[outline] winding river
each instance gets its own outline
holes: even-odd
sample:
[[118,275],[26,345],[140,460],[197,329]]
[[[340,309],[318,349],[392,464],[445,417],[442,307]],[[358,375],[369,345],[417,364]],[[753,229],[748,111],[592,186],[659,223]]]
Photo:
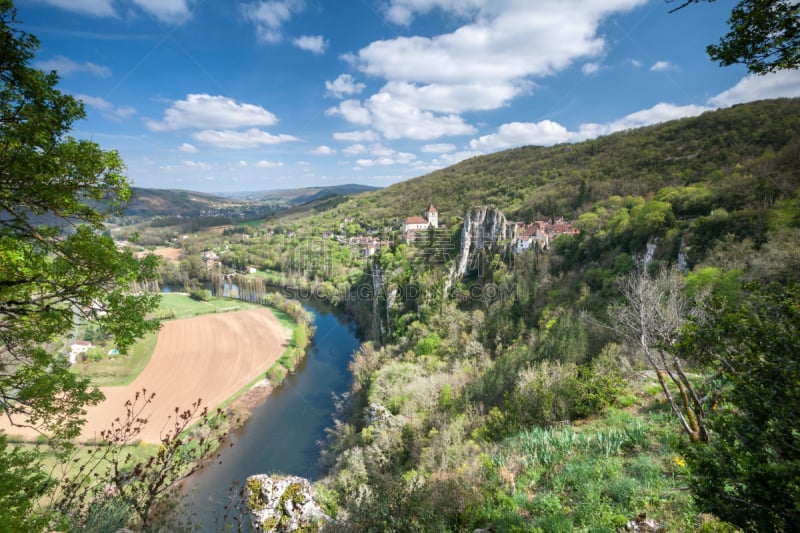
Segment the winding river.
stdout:
[[224,448],[218,461],[207,466],[188,480],[190,495],[187,499],[195,522],[203,525],[202,531],[215,532],[220,530],[224,504],[229,504],[230,489],[236,481],[242,484],[249,475],[261,473],[278,473],[302,476],[314,480],[321,475],[319,441],[325,438],[325,427],[331,427],[335,408],[334,395],[340,395],[348,390],[351,378],[348,366],[351,356],[360,344],[355,327],[335,311],[321,303],[309,301],[303,304],[314,316],[313,322],[316,332],[306,357],[294,374],[289,376],[268,398],[254,409],[251,417],[244,426],[232,433],[229,440],[234,446]]

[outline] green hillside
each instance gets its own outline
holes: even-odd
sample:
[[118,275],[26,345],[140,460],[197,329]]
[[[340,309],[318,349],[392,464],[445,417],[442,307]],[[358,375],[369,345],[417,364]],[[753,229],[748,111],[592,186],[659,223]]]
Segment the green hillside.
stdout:
[[721,180],[735,174],[742,180],[739,166],[770,181],[778,180],[773,186],[780,188],[783,174],[797,168],[797,154],[800,132],[800,99],[783,99],[757,102],[714,111],[698,116],[614,134],[580,143],[545,147],[528,146],[473,158],[444,169],[364,195],[339,208],[361,217],[376,220],[416,214],[433,201],[441,213],[460,216],[472,205],[489,204],[497,206],[513,219],[531,219],[558,216],[572,217],[593,204],[612,195],[651,195],[663,187],[700,183],[715,183],[722,187],[736,187],[747,184]]

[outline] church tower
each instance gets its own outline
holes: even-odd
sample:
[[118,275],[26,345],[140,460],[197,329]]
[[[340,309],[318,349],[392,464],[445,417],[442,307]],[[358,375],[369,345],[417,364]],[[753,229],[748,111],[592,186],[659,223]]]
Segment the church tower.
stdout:
[[438,228],[438,212],[434,205],[431,202],[425,212],[425,218],[429,223],[431,227]]

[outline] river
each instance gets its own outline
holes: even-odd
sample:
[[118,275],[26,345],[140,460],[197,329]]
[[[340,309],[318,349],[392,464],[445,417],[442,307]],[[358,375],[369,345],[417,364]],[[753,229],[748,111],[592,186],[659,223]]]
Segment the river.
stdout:
[[348,367],[352,355],[360,343],[355,327],[335,311],[321,303],[309,301],[303,304],[314,316],[313,323],[316,331],[306,357],[294,373],[263,402],[254,409],[250,418],[244,426],[234,431],[229,437],[232,447],[225,446],[218,461],[210,464],[187,480],[191,492],[186,502],[191,505],[194,522],[201,524],[204,532],[215,532],[220,530],[223,508],[229,501],[231,488],[235,482],[243,483],[249,475],[263,473],[278,473],[302,476],[315,481],[321,474],[319,441],[325,438],[325,427],[331,427],[335,408],[334,395],[341,395],[349,389],[351,377]]

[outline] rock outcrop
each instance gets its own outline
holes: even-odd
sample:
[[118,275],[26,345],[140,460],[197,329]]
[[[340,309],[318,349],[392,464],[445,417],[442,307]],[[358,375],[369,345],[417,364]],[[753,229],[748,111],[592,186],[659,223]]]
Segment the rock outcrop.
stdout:
[[507,221],[503,213],[493,206],[477,206],[472,208],[466,213],[462,230],[461,245],[454,274],[457,278],[463,277],[466,271],[476,269],[478,253],[484,250],[491,253],[505,252],[515,239],[515,226]]
[[312,488],[307,479],[294,476],[280,476],[254,475],[247,479],[248,506],[250,515],[251,531],[255,533],[307,531],[318,531],[322,525],[330,520],[314,499]]

